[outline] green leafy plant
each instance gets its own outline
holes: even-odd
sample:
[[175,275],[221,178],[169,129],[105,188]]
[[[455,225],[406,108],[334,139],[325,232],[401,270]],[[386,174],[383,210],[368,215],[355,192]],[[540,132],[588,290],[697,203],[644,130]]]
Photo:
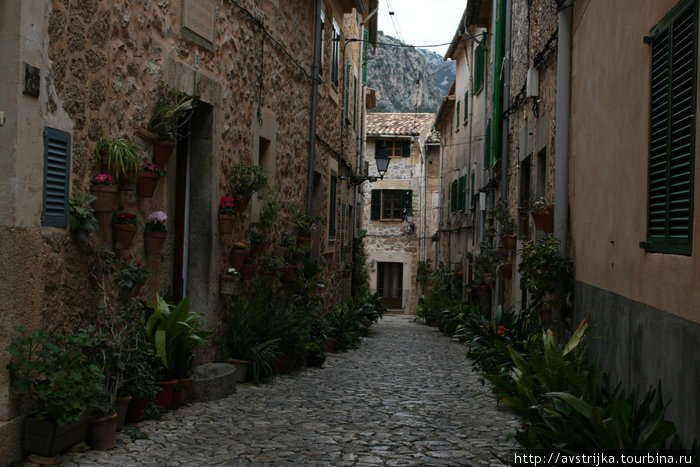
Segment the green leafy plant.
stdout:
[[494,204],[493,211],[492,211],[494,216],[499,222],[501,226],[501,234],[506,235],[511,235],[515,234],[516,228],[516,224],[514,218],[510,214],[507,204],[505,200],[500,200]]
[[31,410],[38,419],[53,422],[62,425],[78,419],[84,411],[104,407],[109,400],[103,374],[98,366],[89,362],[83,353],[83,349],[91,344],[86,335],[81,333],[74,336],[55,334],[43,329],[28,330],[22,327],[14,327],[20,333],[5,350],[11,354],[11,359],[7,366],[10,372],[11,384],[21,405]]
[[314,217],[307,215],[294,206],[290,210],[291,220],[297,227],[299,236],[308,236],[313,228],[314,224],[318,219]]
[[260,218],[263,229],[269,230],[274,226],[277,221],[280,208],[278,194],[274,187],[270,187],[267,197],[260,211]]
[[263,258],[262,264],[264,269],[270,271],[278,271],[284,269],[288,264],[281,258],[275,255],[271,254],[267,255]]
[[128,263],[121,262],[118,273],[114,280],[119,289],[128,292],[130,292],[136,288],[144,284],[145,280],[149,273],[148,269],[139,261],[134,260]]
[[537,197],[539,198],[534,198],[530,200],[530,209],[534,211],[551,211],[553,208],[553,204],[549,201],[548,201],[546,197]]
[[109,138],[103,137],[97,140],[95,147],[95,160],[97,164],[102,164],[103,168],[109,172],[114,174],[118,178],[132,174],[136,174],[142,169],[143,161],[142,148],[135,143],[120,136],[113,136]]
[[183,129],[191,117],[198,102],[198,98],[179,91],[171,87],[164,82],[160,82],[157,91],[156,102],[147,126],[148,131],[155,133],[163,141],[176,142],[184,137]]
[[90,233],[98,231],[98,224],[97,220],[94,216],[94,210],[90,204],[98,198],[88,193],[84,193],[78,190],[74,190],[70,197],[69,204],[69,227],[71,232],[78,241],[88,244]]
[[189,309],[189,298],[187,297],[174,306],[167,303],[161,296],[157,294],[155,306],[153,312],[146,322],[146,332],[169,376],[177,378],[183,378],[189,376],[194,356],[193,352],[196,347],[206,343],[205,339],[211,332],[200,329],[202,315],[197,313],[191,313]]
[[479,252],[474,259],[474,266],[477,274],[483,276],[482,274],[493,273],[497,260],[497,254],[491,242],[482,241],[479,245]]
[[241,163],[233,165],[229,173],[229,182],[230,188],[236,197],[249,197],[254,193],[264,188],[267,184],[267,175],[265,171],[262,167]]
[[254,230],[252,230],[250,236],[250,242],[253,243],[260,243],[264,241],[264,236],[260,233]]

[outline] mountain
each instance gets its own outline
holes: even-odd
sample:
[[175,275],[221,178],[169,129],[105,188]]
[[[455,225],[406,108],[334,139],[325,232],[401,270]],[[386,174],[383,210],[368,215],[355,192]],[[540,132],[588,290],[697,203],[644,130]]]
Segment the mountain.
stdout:
[[377,107],[371,112],[436,112],[444,95],[448,92],[455,75],[455,65],[453,61],[443,62],[441,56],[431,51],[409,47],[394,47],[406,44],[379,31],[377,40],[380,44],[377,47],[376,57],[369,60],[368,71],[368,86],[378,90]]

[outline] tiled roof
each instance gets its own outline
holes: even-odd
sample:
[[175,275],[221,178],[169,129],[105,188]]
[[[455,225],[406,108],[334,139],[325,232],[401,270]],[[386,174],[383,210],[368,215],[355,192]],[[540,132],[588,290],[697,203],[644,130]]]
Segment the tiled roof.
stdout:
[[431,144],[439,144],[440,142],[440,134],[437,130],[433,130],[429,136],[426,141],[426,143]]
[[432,113],[369,113],[367,116],[367,135],[398,135],[415,136],[424,131],[426,126],[431,126],[436,115]]

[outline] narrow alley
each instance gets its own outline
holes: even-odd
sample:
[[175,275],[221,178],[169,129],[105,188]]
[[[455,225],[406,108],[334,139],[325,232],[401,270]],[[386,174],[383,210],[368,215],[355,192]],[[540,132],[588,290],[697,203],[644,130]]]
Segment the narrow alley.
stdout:
[[477,373],[471,371],[463,346],[445,337],[433,328],[415,323],[410,316],[386,315],[357,349],[344,353],[329,354],[323,369],[309,369],[294,375],[279,377],[271,384],[257,386],[249,384],[239,385],[235,394],[223,400],[193,404],[165,414],[161,420],[149,420],[133,426],[149,438],[132,441],[124,432],[119,435],[119,446],[112,450],[65,454],[63,465],[232,465],[250,463],[261,465],[495,465],[500,465],[492,452],[505,456],[515,446],[506,441],[507,434],[516,423],[514,415],[497,404],[488,387],[479,383]]

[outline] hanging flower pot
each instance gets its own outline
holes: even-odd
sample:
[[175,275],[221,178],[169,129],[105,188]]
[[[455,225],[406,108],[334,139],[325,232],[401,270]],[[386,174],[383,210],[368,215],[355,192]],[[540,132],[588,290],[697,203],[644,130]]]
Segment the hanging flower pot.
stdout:
[[144,231],[144,239],[145,251],[147,255],[160,255],[165,241],[167,237],[167,233],[156,232],[148,231]]
[[233,215],[219,214],[218,218],[219,220],[219,228],[220,234],[231,234],[233,230],[235,218]]
[[508,263],[503,263],[499,268],[499,273],[504,279],[509,280],[512,278],[512,265]]
[[553,211],[549,209],[545,210],[535,210],[531,211],[531,215],[535,224],[536,229],[544,231],[546,233],[553,233]]
[[139,176],[137,182],[137,191],[138,195],[145,198],[149,198],[153,197],[158,181],[160,177],[157,173],[147,172],[142,172]]
[[[237,270],[240,270],[244,262],[247,255],[247,251],[243,242],[237,242],[234,246],[233,250],[231,251],[230,258],[231,265]],[[244,246],[241,248],[237,246],[239,243]]]
[[160,166],[163,167],[166,165],[171,155],[176,144],[175,142],[166,141],[158,140],[153,143],[153,161]]
[[134,236],[137,230],[137,226],[135,225],[113,223],[112,226],[113,241],[114,249],[121,250],[125,250],[130,248],[133,242]]
[[112,212],[116,198],[118,187],[111,174],[98,174],[92,179],[91,192],[97,199],[92,204],[93,209],[97,212]]
[[264,253],[265,249],[265,242],[263,241],[258,241],[260,242],[251,243],[251,253],[256,256],[262,255]]
[[511,235],[507,234],[503,234],[501,235],[502,245],[507,249],[505,250],[511,251],[515,249],[517,236],[514,234]]
[[251,196],[236,196],[234,202],[234,208],[236,212],[241,213],[248,207],[250,200]]

